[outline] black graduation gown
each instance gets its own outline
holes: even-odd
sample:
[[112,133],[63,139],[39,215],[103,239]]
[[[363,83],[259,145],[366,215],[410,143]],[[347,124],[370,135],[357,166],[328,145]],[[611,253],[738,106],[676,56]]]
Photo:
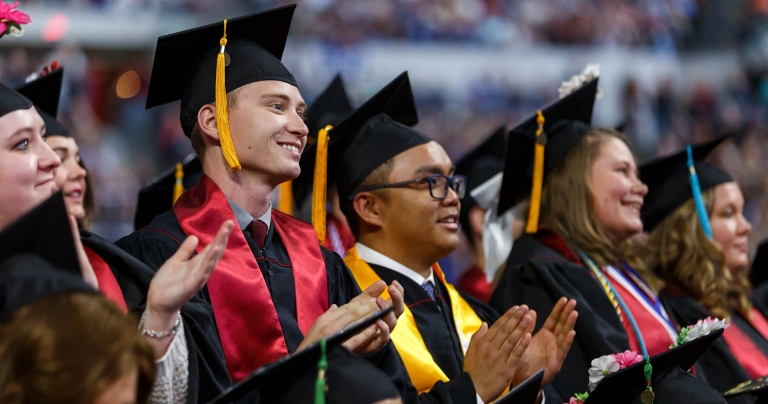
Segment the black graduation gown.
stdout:
[[[207,289],[203,287],[181,310],[185,325],[190,361],[189,402],[206,402],[214,398],[232,384],[228,372],[213,313],[213,309]],[[294,279],[287,250],[272,226],[269,227],[264,249],[260,250],[247,231],[243,233],[256,258],[268,288],[280,322],[288,351],[293,353],[304,338],[297,322]],[[156,217],[147,227],[140,229],[116,242],[117,246],[139,259],[155,271],[176,252],[186,236],[172,210]],[[321,247],[326,267],[328,290],[328,304],[343,305],[362,292],[341,258],[336,254]],[[399,389],[406,403],[419,402],[416,393],[409,381],[402,361],[391,343],[367,359],[388,375]],[[136,301],[146,296],[145,291],[142,296],[125,296],[126,300]],[[123,288],[123,293],[133,294],[138,288]],[[254,401],[253,396],[241,401]],[[446,404],[452,401],[437,400]]]
[[[734,387],[738,384],[751,379],[747,372],[740,364],[729,348],[724,338],[720,338],[713,342],[709,349],[702,355],[696,363],[694,368],[697,375],[718,391],[724,392]],[[662,300],[668,312],[676,323],[683,325],[691,325],[711,315],[708,310],[704,307],[693,297],[676,295],[665,295]],[[732,312],[731,319],[732,323],[740,329],[759,348],[763,355],[768,355],[768,341],[740,314]],[[747,404],[753,402],[754,398],[748,394],[727,399],[730,404],[742,403]]]
[[[436,300],[432,300],[423,287],[404,275],[385,267],[368,263],[375,273],[389,285],[396,279],[403,287],[405,303],[411,311],[417,326],[427,348],[440,368],[449,379],[448,383],[438,382],[429,393],[421,395],[422,402],[430,402],[430,395],[446,393],[451,396],[453,402],[462,403],[476,401],[476,392],[469,374],[463,371],[464,354],[455,327],[450,298],[444,285],[436,279],[435,292]],[[473,297],[459,291],[460,295],[483,321],[491,325],[499,319],[500,315],[494,308]],[[546,403],[561,402],[558,394],[550,386],[546,386],[544,392]]]
[[501,279],[490,300],[490,305],[501,313],[516,305],[526,304],[538,313],[536,330],[540,329],[557,301],[564,296],[577,301],[576,309],[579,314],[575,327],[576,337],[559,373],[550,384],[561,397],[570,397],[575,393],[580,393],[588,390],[588,371],[591,361],[600,356],[621,352],[630,349],[627,334],[612,305],[599,283],[587,268],[572,262],[557,251],[545,245],[531,235],[525,235],[515,241]]

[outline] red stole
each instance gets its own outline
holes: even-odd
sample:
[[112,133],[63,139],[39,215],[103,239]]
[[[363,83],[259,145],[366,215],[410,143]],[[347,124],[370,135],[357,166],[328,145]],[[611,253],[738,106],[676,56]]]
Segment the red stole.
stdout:
[[730,326],[724,331],[723,336],[730,350],[736,359],[752,379],[768,375],[768,359],[754,343],[747,334],[740,329],[737,324],[732,322]]
[[[285,356],[288,352],[276,310],[256,259],[241,231],[232,231],[223,256],[207,283],[218,331],[230,376],[234,382],[241,380],[260,367]],[[298,326],[305,335],[316,319],[328,309],[327,277],[324,260],[312,226],[272,209],[272,222],[288,252],[295,281]],[[229,218],[237,223],[229,203],[221,190],[208,176],[203,175],[198,185],[183,193],[174,206],[173,210],[185,234],[197,236],[200,240],[197,250],[198,254],[212,242],[221,224]]]
[[109,266],[100,256],[87,246],[84,247],[85,252],[97,278],[99,289],[105,296],[116,303],[124,312],[128,313],[127,305],[121,290],[117,281]]
[[[623,284],[608,273],[604,272],[630,311],[639,328],[645,342],[648,355],[653,356],[668,351],[670,347],[675,341],[668,331],[660,321],[650,310],[646,308],[638,298],[625,288]],[[641,352],[639,342],[627,315],[622,315],[622,323],[629,338],[630,349],[636,352]],[[649,297],[658,303],[658,300],[656,296]],[[633,282],[629,277],[628,282]],[[639,291],[636,293],[643,293]]]
[[469,295],[478,299],[487,304],[489,301],[493,291],[482,268],[475,265],[473,265],[461,275],[456,287]]

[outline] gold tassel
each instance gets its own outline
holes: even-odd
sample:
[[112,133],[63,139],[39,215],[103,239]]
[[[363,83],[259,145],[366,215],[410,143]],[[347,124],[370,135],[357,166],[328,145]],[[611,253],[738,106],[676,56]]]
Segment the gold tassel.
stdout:
[[183,167],[181,163],[177,163],[176,165],[175,180],[175,184],[173,190],[173,205],[175,203],[185,190],[183,184],[184,174]]
[[230,171],[239,171],[241,166],[237,157],[230,132],[228,118],[228,108],[226,96],[225,74],[226,58],[225,48],[227,44],[226,31],[227,20],[224,20],[224,34],[220,41],[221,50],[217,57],[215,91],[216,117],[218,130],[223,154]]
[[278,200],[277,209],[285,214],[292,215],[293,201],[292,185],[292,181],[287,181],[279,185],[279,196]]
[[537,113],[537,120],[538,128],[536,132],[536,137],[532,187],[528,219],[525,230],[527,234],[535,234],[538,229],[538,223],[540,211],[541,197],[543,184],[544,164],[544,150],[547,140],[546,135],[543,130],[545,119],[540,109]]
[[324,244],[326,233],[326,222],[327,178],[327,161],[329,137],[328,133],[333,127],[328,125],[319,130],[317,140],[317,148],[315,166],[313,183],[311,219],[317,235],[320,244]]

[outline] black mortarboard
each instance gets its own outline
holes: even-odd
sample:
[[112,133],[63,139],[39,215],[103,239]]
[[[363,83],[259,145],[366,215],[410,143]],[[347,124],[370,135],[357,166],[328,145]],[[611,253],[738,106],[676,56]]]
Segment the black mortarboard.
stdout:
[[[354,150],[358,152],[366,152],[370,154],[358,156],[362,161],[356,164],[352,161],[341,161],[348,157],[344,152],[350,148],[356,139],[382,135],[371,125],[365,126],[368,120],[380,114],[386,114],[390,120],[411,131],[416,132],[409,127],[418,123],[418,116],[408,74],[404,72],[388,84],[358,108],[343,121],[329,132],[330,138],[327,157],[328,167],[327,179],[326,183],[329,188],[337,182],[343,182],[347,185],[355,183],[355,188],[372,171],[394,155],[382,160],[381,150],[385,144],[373,145],[375,153],[370,153],[370,150]],[[302,173],[294,182],[312,182],[316,156],[316,145],[309,145],[301,160]],[[397,143],[401,139],[384,132],[381,141],[387,143]],[[355,167],[356,172],[349,172],[351,166]],[[367,135],[363,135],[364,131],[372,131]],[[355,136],[359,134],[364,136]]]
[[64,269],[80,276],[81,271],[62,193],[59,192],[5,228],[0,234],[0,264],[15,254],[26,253],[31,253],[39,256],[57,267]]
[[768,376],[764,376],[756,379],[744,382],[725,392],[724,395],[728,399],[746,394],[750,394],[756,399],[753,404],[768,404]]
[[[146,107],[150,108],[181,99],[181,123],[185,134],[189,137],[196,122],[199,109],[203,106],[214,102],[217,65],[217,57],[221,48],[220,41],[225,31],[224,22],[216,23],[159,37],[157,45],[147,98]],[[294,76],[280,63],[294,11],[295,4],[228,20],[226,26],[226,52],[229,56],[229,63],[226,67],[226,93],[250,83],[267,80],[282,81],[297,86]]]
[[343,83],[340,74],[336,76],[326,89],[315,99],[306,111],[307,119],[305,123],[309,129],[308,136],[308,145],[305,149],[301,160],[312,160],[312,164],[302,164],[302,180],[293,181],[293,192],[297,205],[301,206],[306,199],[311,195],[312,187],[312,180],[314,173],[314,155],[311,159],[308,155],[316,153],[316,147],[311,147],[317,142],[318,131],[328,125],[336,126],[350,115],[354,110]]
[[[707,349],[711,343],[721,335],[724,330],[717,330],[707,335],[686,343],[650,358],[652,369],[652,388],[655,395],[655,403],[726,404],[725,399],[718,392],[687,372]],[[645,360],[611,374],[607,375],[589,395],[586,404],[616,403],[641,404],[640,396],[647,386],[644,372]]]
[[[325,402],[329,404],[336,403],[342,404],[369,403],[399,397],[399,392],[388,376],[364,359],[351,353],[341,345],[346,339],[370,325],[390,311],[386,310],[376,313],[352,325],[326,340],[327,367],[325,374],[327,390]],[[319,363],[322,353],[322,343],[316,343],[299,352],[289,355],[277,361],[262,367],[209,403],[218,404],[229,403],[257,391],[262,403],[315,403],[315,383],[318,378]]]
[[38,112],[41,116],[46,126],[46,135],[57,135],[71,137],[70,133],[56,118],[58,110],[61,90],[63,81],[63,68],[59,68],[54,71],[29,82],[15,89],[30,100],[35,106]]
[[504,154],[507,129],[506,125],[503,125],[498,128],[480,144],[462,157],[455,165],[455,174],[464,175],[467,179],[467,193],[461,202],[460,221],[462,228],[471,241],[471,227],[468,222],[468,216],[470,209],[478,204],[471,196],[469,192],[481,185],[498,173],[502,171],[504,164]]
[[768,280],[768,239],[763,239],[760,243],[752,263],[750,271],[750,280],[754,288]]
[[15,312],[21,308],[42,299],[61,293],[86,293],[97,294],[96,290],[85,283],[80,275],[70,273],[66,270],[53,265],[38,255],[27,253],[21,253],[4,260],[0,266],[0,322],[6,321]]
[[[570,149],[578,143],[590,128],[594,104],[597,93],[598,78],[596,78],[563,98],[549,104],[540,110],[544,118],[544,132],[547,136],[544,150],[543,172],[544,178],[564,159]],[[499,216],[531,194],[533,179],[537,124],[537,112],[515,125],[510,131],[507,144],[498,211]]]
[[[687,166],[687,153],[685,149],[670,156],[659,158],[640,166],[640,180],[648,186],[648,192],[644,199],[644,203],[641,210],[641,217],[646,231],[650,231],[680,206],[693,197],[690,179],[690,172]],[[712,150],[729,136],[725,136],[714,140],[692,146],[692,154],[700,188],[702,192],[712,188],[722,183],[734,181],[730,175],[710,164],[703,161]]]
[[0,83],[0,117],[17,110],[32,108],[33,105],[31,101],[16,91]]
[[[418,123],[418,116],[408,75],[405,71],[368,100],[328,133],[327,151],[322,150],[323,142],[319,140],[315,145],[308,146],[300,161],[302,174],[293,181],[297,188],[311,188],[313,192],[313,206],[318,205],[318,209],[313,209],[312,221],[319,239],[323,243],[325,234],[325,190],[336,184],[340,198],[345,198],[375,169],[394,156],[417,145],[431,141],[427,137],[410,127]],[[324,159],[326,164],[326,176],[319,175],[315,169],[317,161],[323,162]],[[314,192],[318,189],[324,191]]]
[[[175,189],[177,182],[177,176],[179,173],[178,166],[169,168],[149,181],[146,186],[139,191],[137,206],[134,219],[134,228],[137,229],[144,227],[150,223],[154,217],[160,214],[172,209],[175,199],[174,193],[179,191]],[[200,160],[193,153],[185,158],[181,165],[181,178],[183,190],[196,186],[202,176],[202,166]]]
[[497,404],[536,404],[543,378],[544,370],[539,370],[538,372],[523,382],[516,386],[508,393],[494,402]]

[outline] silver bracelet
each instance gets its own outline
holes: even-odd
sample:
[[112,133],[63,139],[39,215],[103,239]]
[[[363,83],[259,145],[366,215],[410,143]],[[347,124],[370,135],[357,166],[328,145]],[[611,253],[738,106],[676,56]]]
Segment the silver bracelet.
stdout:
[[151,338],[158,338],[156,339],[164,338],[170,336],[175,336],[180,325],[181,319],[180,311],[177,314],[177,319],[174,325],[170,331],[164,332],[160,332],[144,328],[145,321],[146,315],[146,310],[142,315],[139,325],[139,328],[143,337],[144,336]]

